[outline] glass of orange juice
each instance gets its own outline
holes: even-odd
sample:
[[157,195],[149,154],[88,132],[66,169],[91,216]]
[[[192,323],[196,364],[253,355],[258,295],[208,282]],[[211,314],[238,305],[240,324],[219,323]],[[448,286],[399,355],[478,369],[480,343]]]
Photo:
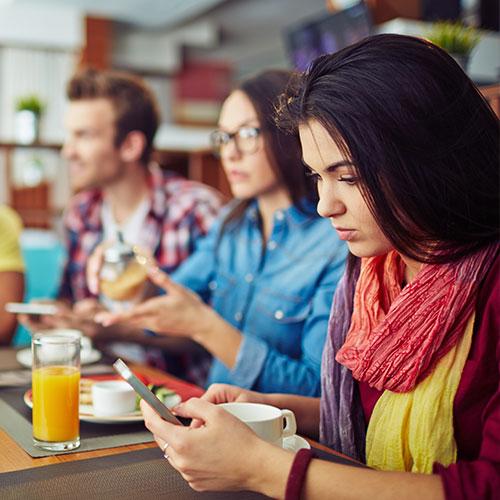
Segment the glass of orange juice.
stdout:
[[33,334],[32,345],[33,360],[32,371],[32,417],[34,446],[54,451],[72,450],[80,446],[79,425],[79,392],[80,370],[80,348],[81,336],[79,331],[64,331],[66,332],[39,333]]

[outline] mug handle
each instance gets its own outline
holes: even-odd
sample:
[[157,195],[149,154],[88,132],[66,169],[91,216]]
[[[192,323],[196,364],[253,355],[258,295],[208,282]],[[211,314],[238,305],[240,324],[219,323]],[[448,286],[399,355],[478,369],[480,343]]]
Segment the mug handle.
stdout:
[[283,409],[281,412],[286,424],[283,430],[282,435],[283,438],[295,435],[297,430],[296,421],[295,416],[293,412],[287,409]]

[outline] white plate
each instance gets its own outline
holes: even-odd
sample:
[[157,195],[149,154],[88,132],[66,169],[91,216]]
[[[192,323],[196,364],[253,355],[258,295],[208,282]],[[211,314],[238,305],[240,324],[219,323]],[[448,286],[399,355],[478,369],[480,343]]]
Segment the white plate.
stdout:
[[303,448],[310,449],[311,447],[307,440],[297,435],[293,435],[285,438],[283,438],[283,448],[290,451],[296,452]]
[[[93,409],[92,405],[80,405],[80,420],[93,423],[109,424],[126,423],[130,423],[143,421],[143,417],[141,411],[136,411],[130,414],[114,416],[95,416],[93,413]],[[167,407],[172,408],[181,402],[181,398],[179,394],[175,394],[169,397]]]
[[[102,355],[101,352],[95,349],[87,350],[81,351],[81,364],[84,365],[93,363],[101,359]],[[26,348],[18,351],[16,355],[17,361],[22,365],[29,368],[32,364],[32,355],[31,348]]]
[[93,423],[107,424],[126,423],[140,422],[144,420],[141,411],[136,411],[128,414],[116,416],[95,416],[93,413],[93,409],[92,405],[80,405],[80,411],[79,416],[81,421]]
[[[79,414],[80,420],[92,423],[109,424],[131,423],[144,421],[141,411],[136,411],[130,414],[113,416],[95,416],[93,413],[93,409],[92,405],[87,405],[81,404],[79,410],[80,410]],[[177,394],[173,394],[175,395],[169,396],[168,407],[171,408],[177,405],[181,402],[181,397]],[[24,393],[24,402],[28,407],[32,408],[31,388]]]

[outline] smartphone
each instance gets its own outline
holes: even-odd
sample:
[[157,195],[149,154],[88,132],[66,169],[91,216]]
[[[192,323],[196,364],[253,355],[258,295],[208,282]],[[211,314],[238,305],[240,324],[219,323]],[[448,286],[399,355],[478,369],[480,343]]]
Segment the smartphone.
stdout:
[[160,416],[162,418],[168,422],[179,425],[189,425],[191,419],[187,419],[174,416],[171,412],[156,396],[148,387],[135,376],[127,365],[119,358],[113,363],[114,369],[129,383],[139,396],[147,402]]
[[10,313],[18,314],[37,315],[52,315],[56,314],[58,310],[57,306],[53,304],[33,303],[18,303],[10,302],[5,305],[5,310]]

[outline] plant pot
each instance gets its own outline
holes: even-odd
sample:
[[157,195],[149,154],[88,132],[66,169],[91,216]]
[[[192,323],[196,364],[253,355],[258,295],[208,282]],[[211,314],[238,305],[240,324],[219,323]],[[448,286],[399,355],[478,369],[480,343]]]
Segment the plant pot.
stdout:
[[16,113],[15,120],[15,137],[17,142],[23,144],[30,144],[38,141],[39,137],[39,130],[40,116],[29,110],[21,110]]
[[458,54],[450,53],[451,56],[463,70],[466,74],[468,68],[470,57],[468,54]]

